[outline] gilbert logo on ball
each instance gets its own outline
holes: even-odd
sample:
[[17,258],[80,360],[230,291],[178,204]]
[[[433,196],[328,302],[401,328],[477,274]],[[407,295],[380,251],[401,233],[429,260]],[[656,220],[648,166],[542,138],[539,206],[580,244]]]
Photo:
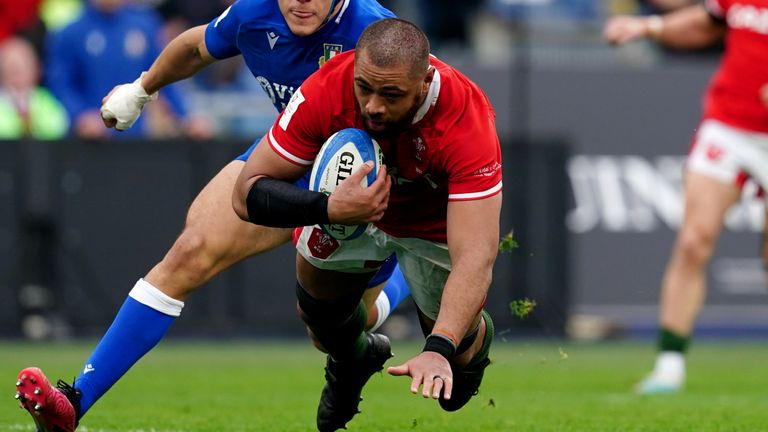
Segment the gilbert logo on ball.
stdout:
[[[383,153],[377,142],[361,129],[347,128],[334,133],[322,146],[315,160],[310,179],[310,190],[331,194],[340,183],[363,165],[367,161],[373,161],[374,169],[362,180],[361,185],[365,188],[375,181],[379,169],[383,163]],[[359,236],[365,232],[367,224],[356,225],[322,224],[321,227],[331,236],[340,240],[349,240]]]

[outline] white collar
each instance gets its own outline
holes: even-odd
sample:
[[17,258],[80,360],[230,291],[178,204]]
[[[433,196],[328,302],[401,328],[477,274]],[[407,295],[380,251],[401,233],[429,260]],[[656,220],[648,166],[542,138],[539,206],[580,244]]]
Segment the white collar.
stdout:
[[338,15],[335,20],[336,24],[339,24],[341,20],[342,16],[343,16],[349,5],[350,0],[344,0],[343,6],[342,7]]
[[434,74],[427,96],[422,104],[417,111],[412,121],[412,125],[418,122],[426,115],[431,106],[436,105],[440,90],[441,84],[441,79],[439,71],[435,67]]

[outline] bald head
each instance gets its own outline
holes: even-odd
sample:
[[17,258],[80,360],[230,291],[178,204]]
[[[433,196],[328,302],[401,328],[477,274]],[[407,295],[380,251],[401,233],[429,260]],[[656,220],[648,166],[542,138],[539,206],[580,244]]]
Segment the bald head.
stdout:
[[419,77],[426,73],[429,66],[429,42],[425,34],[415,25],[405,20],[394,18],[389,18],[377,21],[367,27],[362,34],[357,43],[356,48],[357,55],[365,55],[368,61],[375,66],[385,68],[391,68],[410,64],[410,77]]

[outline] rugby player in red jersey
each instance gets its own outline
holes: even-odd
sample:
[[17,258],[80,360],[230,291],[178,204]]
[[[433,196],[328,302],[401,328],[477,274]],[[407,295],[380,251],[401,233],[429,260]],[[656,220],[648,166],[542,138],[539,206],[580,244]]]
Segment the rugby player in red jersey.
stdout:
[[683,221],[662,284],[660,315],[659,351],[654,370],[637,386],[640,393],[677,392],[683,387],[685,376],[685,351],[691,336],[695,319],[703,304],[706,291],[706,269],[723,226],[726,211],[740,199],[742,185],[749,177],[764,189],[768,184],[768,77],[768,4],[763,0],[708,0],[703,4],[690,6],[662,16],[640,17],[621,16],[612,18],[605,27],[604,36],[609,43],[622,44],[637,38],[650,38],[661,44],[678,49],[695,49],[708,46],[725,37],[725,48],[719,68],[707,88],[704,100],[703,117],[687,159],[684,185],[685,201]]
[[[353,51],[337,55],[304,82],[265,137],[266,144],[257,146],[237,180],[232,201],[239,217],[261,225],[302,227],[296,230],[298,310],[318,346],[328,353],[325,384],[318,409],[317,424],[321,431],[341,429],[356,414],[363,386],[391,355],[388,341],[383,336],[364,333],[365,309],[359,300],[376,265],[395,252],[415,301],[426,339],[423,352],[400,365],[387,369],[390,374],[411,376],[410,391],[437,399],[445,411],[461,409],[479,389],[494,332],[490,317],[483,308],[498,247],[502,181],[500,150],[493,109],[481,90],[457,70],[429,55],[429,44],[423,33],[411,23],[397,19],[383,19],[366,28]],[[360,180],[373,168],[367,165],[342,182],[330,196],[297,188],[291,184],[310,168],[323,142],[338,130],[352,127],[368,131],[384,150],[386,167],[368,188],[360,187]],[[347,241],[331,239],[316,224],[325,223],[357,224],[373,222],[363,236]]]

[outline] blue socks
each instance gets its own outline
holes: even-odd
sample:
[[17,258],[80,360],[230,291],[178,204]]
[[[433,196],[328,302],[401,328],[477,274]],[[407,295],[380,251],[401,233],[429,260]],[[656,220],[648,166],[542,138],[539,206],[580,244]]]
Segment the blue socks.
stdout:
[[403,300],[410,296],[410,291],[403,274],[400,269],[399,265],[398,265],[384,287],[383,291],[389,301],[391,311],[392,310],[396,309]]
[[132,366],[161,340],[171,325],[180,314],[184,303],[169,297],[141,278],[136,284],[116,316],[112,324],[92,353],[73,386],[82,392],[79,417],[83,416],[99,398],[111,388]]

